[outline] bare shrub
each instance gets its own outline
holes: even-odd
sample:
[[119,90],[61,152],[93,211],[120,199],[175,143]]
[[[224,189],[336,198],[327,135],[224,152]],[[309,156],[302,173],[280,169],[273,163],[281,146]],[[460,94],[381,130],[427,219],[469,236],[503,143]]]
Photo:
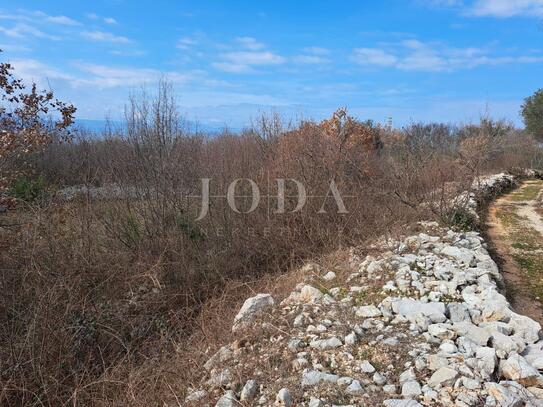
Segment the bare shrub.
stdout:
[[[82,134],[69,144],[53,143],[32,157],[32,163],[49,184],[85,186],[74,200],[61,200],[3,215],[12,228],[0,228],[0,261],[4,266],[0,278],[0,355],[0,405],[154,405],[179,401],[188,387],[199,380],[198,370],[209,351],[228,336],[231,319],[241,301],[256,288],[296,284],[284,271],[295,269],[305,259],[330,253],[344,246],[359,245],[376,236],[400,233],[405,226],[419,220],[437,220],[451,197],[470,186],[475,175],[541,163],[541,154],[532,140],[515,130],[485,121],[478,125],[457,127],[439,124],[415,124],[399,131],[354,119],[341,109],[323,122],[285,123],[278,115],[264,116],[238,135],[226,131],[211,138],[187,132],[168,84],[163,81],[152,99],[148,94],[132,96],[126,110],[126,126],[95,140]],[[251,214],[243,213],[252,205],[250,197],[235,200],[241,213],[233,212],[224,198],[212,198],[208,215],[198,222],[200,178],[209,178],[212,195],[224,195],[230,183],[237,178],[252,178],[265,198]],[[291,212],[299,202],[295,182],[286,182],[285,213],[275,213],[278,203],[276,177],[301,181],[310,197],[302,211]],[[342,195],[349,213],[340,213],[329,192],[332,179]],[[250,185],[245,180],[238,185],[237,194],[251,195]]]

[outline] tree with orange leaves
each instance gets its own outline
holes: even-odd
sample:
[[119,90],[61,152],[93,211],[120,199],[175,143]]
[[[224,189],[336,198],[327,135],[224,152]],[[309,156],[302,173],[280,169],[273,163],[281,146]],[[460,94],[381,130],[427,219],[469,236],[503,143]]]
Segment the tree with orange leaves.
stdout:
[[[62,102],[55,98],[52,91],[39,90],[34,82],[29,87],[13,75],[13,66],[7,62],[0,62],[0,194],[8,188],[16,174],[16,170],[13,167],[14,163],[24,163],[25,158],[52,142],[54,135],[64,141],[70,138],[69,128],[73,123],[76,109],[73,105]],[[50,119],[51,115],[55,115],[55,119]]]
[[[361,122],[348,115],[346,109],[338,109],[330,118],[317,123],[310,121],[303,121],[297,129],[284,133],[279,142],[278,149],[278,156],[275,161],[276,170],[283,176],[291,173],[304,174],[304,183],[321,182],[323,178],[330,179],[334,178],[337,173],[350,173],[357,176],[363,176],[370,173],[369,162],[365,158],[378,153],[383,147],[380,128],[369,122]],[[362,167],[355,167],[356,163],[362,163]]]
[[325,136],[335,141],[340,149],[350,149],[358,147],[362,147],[365,152],[373,152],[382,149],[382,143],[379,136],[379,132],[375,130],[371,123],[363,123],[348,115],[347,109],[341,108],[334,112],[331,119],[323,120],[320,124]]

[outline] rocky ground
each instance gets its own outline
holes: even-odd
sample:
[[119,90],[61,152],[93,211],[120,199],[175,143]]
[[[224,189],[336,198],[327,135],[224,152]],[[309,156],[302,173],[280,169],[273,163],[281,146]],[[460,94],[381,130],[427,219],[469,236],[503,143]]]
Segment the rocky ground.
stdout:
[[[204,365],[208,375],[186,398],[185,405],[226,407],[235,406],[422,406],[543,406],[543,343],[540,324],[514,312],[499,288],[501,277],[497,266],[488,253],[486,244],[477,232],[457,232],[434,223],[418,224],[418,232],[399,241],[382,240],[371,247],[372,254],[361,259],[354,250],[332,270],[309,262],[304,268],[305,281],[280,302],[266,293],[247,299],[234,321],[233,328],[239,339],[219,349]],[[512,179],[500,175],[482,187],[491,190],[501,183],[510,185]]]

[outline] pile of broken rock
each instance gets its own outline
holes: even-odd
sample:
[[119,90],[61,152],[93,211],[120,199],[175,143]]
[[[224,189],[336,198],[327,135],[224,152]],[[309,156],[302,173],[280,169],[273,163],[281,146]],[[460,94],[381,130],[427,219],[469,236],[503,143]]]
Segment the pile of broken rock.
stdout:
[[477,232],[458,232],[430,223],[422,223],[418,233],[399,241],[383,243],[371,256],[361,259],[354,252],[333,271],[311,264],[306,265],[307,278],[289,296],[279,303],[266,293],[247,299],[235,319],[233,329],[239,339],[221,349],[204,365],[208,373],[205,382],[188,394],[185,400],[187,405],[226,407],[243,406],[383,406],[394,407],[438,406],[543,406],[543,343],[540,324],[514,312],[499,288],[501,277],[495,263],[489,255],[484,240]]

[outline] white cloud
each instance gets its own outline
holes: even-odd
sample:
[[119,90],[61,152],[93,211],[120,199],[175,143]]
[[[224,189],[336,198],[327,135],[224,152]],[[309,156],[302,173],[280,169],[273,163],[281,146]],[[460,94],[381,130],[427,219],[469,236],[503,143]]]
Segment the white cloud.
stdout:
[[195,72],[182,73],[176,72],[163,72],[153,69],[125,67],[116,67],[82,62],[78,62],[73,65],[82,72],[92,75],[86,78],[81,78],[73,82],[74,86],[88,85],[106,88],[124,86],[131,86],[145,83],[158,81],[161,77],[165,77],[171,82],[177,84],[185,84],[196,78],[201,73]]
[[543,56],[507,55],[490,55],[488,51],[476,47],[460,48],[449,47],[440,43],[426,43],[413,39],[401,41],[397,44],[387,46],[386,49],[380,48],[355,48],[351,56],[351,60],[359,65],[368,66],[388,67],[406,71],[439,72],[473,68],[484,65],[493,65],[539,63],[543,62]]
[[503,18],[518,16],[539,17],[543,16],[543,0],[476,0],[473,5],[466,10],[466,14],[474,16],[487,16]]
[[432,6],[445,7],[452,7],[459,6],[463,5],[464,1],[462,0],[427,0],[427,3]]
[[543,63],[543,56],[526,56],[510,57],[512,56],[494,57],[481,56],[471,60],[466,63],[466,66],[471,67],[475,67],[483,65],[491,65],[493,66],[509,64],[520,64]]
[[258,42],[255,38],[251,37],[239,37],[235,39],[242,47],[253,51],[260,50],[265,48],[265,44]]
[[223,54],[223,58],[231,62],[247,65],[276,65],[281,64],[285,62],[285,58],[269,51],[254,52],[246,51],[241,51],[239,52],[232,52]]
[[19,52],[27,52],[31,51],[31,48],[27,47],[18,43],[17,44],[11,43],[1,43],[0,46],[0,50],[4,51],[16,53]]
[[302,49],[303,53],[299,55],[293,57],[293,61],[299,64],[320,65],[330,63],[330,60],[326,57],[331,53],[327,48],[312,46],[314,47],[307,47]]
[[191,48],[193,46],[198,44],[199,40],[193,37],[184,37],[180,39],[179,39],[176,46],[178,49],[187,50]]
[[302,54],[304,55],[299,55],[294,57],[293,59],[296,63],[305,64],[311,64],[316,65],[321,64],[325,64],[330,62],[329,59],[323,57],[318,55],[306,55]]
[[[19,39],[32,38],[36,38],[45,39],[53,41],[60,41],[66,34],[66,28],[80,26],[80,22],[64,15],[50,15],[40,11],[17,10],[16,12],[10,13],[0,12],[0,21],[4,22],[0,27],[0,33],[8,37]],[[50,31],[59,29],[60,25],[62,29],[62,35],[51,34]]]
[[73,19],[63,15],[53,16],[47,14],[40,11],[35,11],[37,12],[32,13],[39,19],[44,22],[49,23],[61,25],[72,26],[76,26],[81,25],[81,23]]
[[19,14],[12,14],[0,13],[0,20],[4,20],[21,21],[32,21],[32,18],[28,17],[30,16]]
[[429,47],[424,43],[416,39],[407,39],[402,41],[401,42],[401,43],[404,47],[409,48],[415,50],[421,50]]
[[206,34],[200,31],[197,31],[190,35],[184,36],[179,39],[176,44],[176,48],[183,50],[189,50],[202,43],[206,38]]
[[247,65],[228,62],[215,62],[211,64],[211,66],[219,70],[229,73],[249,73],[254,72],[254,70],[251,66]]
[[[164,78],[172,83],[179,94],[183,95],[183,101],[188,100],[193,101],[195,95],[191,84],[197,81],[199,92],[208,92],[206,99],[207,104],[223,100],[220,95],[221,83],[208,84],[205,72],[199,71],[175,72],[163,72],[158,70],[132,67],[128,66],[110,66],[79,62],[66,62],[61,65],[50,65],[34,59],[12,59],[8,62],[13,64],[18,77],[22,78],[27,82],[33,81],[37,83],[39,88],[46,89],[52,88],[56,96],[65,101],[73,103],[78,107],[78,117],[101,119],[106,115],[112,115],[116,117],[122,115],[123,107],[131,89],[136,89],[142,86],[149,86],[149,90],[154,88],[159,79]],[[230,94],[227,100],[236,100],[236,94]],[[214,86],[210,90],[207,86]]]
[[397,68],[409,71],[443,71],[448,69],[448,60],[441,54],[440,50],[415,39],[410,39],[400,42],[408,50],[408,54],[402,58],[398,58]]
[[72,81],[76,79],[74,77],[59,70],[51,67],[35,59],[13,59],[9,61],[13,66],[16,73],[17,77],[21,78],[28,83],[33,82],[37,83],[41,87],[48,87],[48,79],[59,79],[67,81]]
[[81,25],[81,23],[73,19],[63,15],[53,16],[40,11],[32,11],[20,10],[14,14],[10,14],[0,13],[0,20],[24,21],[28,22],[41,23],[47,23],[70,26],[76,26]]
[[222,61],[211,63],[213,67],[220,70],[231,73],[247,73],[254,72],[254,67],[259,66],[281,65],[286,62],[285,58],[270,51],[234,51],[221,54]]
[[118,56],[133,57],[137,57],[142,56],[146,54],[146,52],[142,50],[113,50],[109,52],[112,55]]
[[115,18],[111,17],[102,17],[95,13],[87,13],[86,15],[89,19],[94,20],[99,20],[107,24],[111,25],[115,25],[118,23]]
[[327,48],[315,46],[311,46],[313,47],[307,47],[303,49],[304,52],[309,54],[320,55],[326,55],[330,54],[330,52]]
[[184,85],[196,79],[202,80],[206,76],[202,71],[175,72],[177,71],[165,72],[153,69],[128,67],[110,66],[77,61],[66,65],[63,69],[55,68],[35,59],[13,59],[9,61],[13,66],[18,77],[29,82],[35,82],[42,87],[48,87],[48,80],[61,81],[70,87],[76,89],[110,88],[123,87],[127,88],[132,86],[155,82],[164,77],[173,84]]
[[356,63],[362,65],[392,66],[394,66],[397,62],[397,57],[380,49],[372,48],[356,48],[353,52],[351,59]]
[[397,68],[408,71],[443,71],[449,68],[447,61],[443,58],[434,54],[430,53],[422,52],[417,52],[413,54],[406,57],[397,63]]
[[25,36],[23,31],[19,29],[14,28],[16,27],[10,29],[2,26],[0,26],[0,33],[2,33],[9,37],[16,38],[21,38]]
[[123,36],[118,36],[108,32],[100,31],[85,31],[80,34],[90,40],[95,41],[115,43],[123,44],[127,44],[132,42],[131,40]]
[[461,10],[462,14],[473,17],[484,17],[507,18],[519,16],[532,17],[543,17],[543,0],[474,0],[470,2],[462,0],[424,0],[429,6],[448,7],[453,7]]
[[31,25],[24,23],[18,23],[11,28],[7,28],[0,25],[0,33],[2,33],[9,37],[16,38],[24,38],[29,36],[57,41],[61,39],[61,37],[49,34]]
[[80,25],[80,23],[68,17],[64,16],[50,16],[46,18],[46,21],[49,22],[56,24],[66,25],[71,26],[75,26]]

